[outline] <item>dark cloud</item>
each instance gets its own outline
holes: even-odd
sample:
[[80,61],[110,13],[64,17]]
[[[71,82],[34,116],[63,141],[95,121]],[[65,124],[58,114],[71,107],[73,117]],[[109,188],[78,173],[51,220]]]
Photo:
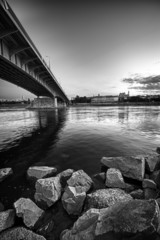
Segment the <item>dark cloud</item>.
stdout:
[[152,91],[156,90],[154,91],[160,90],[160,75],[156,75],[158,76],[154,76],[142,77],[141,76],[137,77],[137,76],[133,78],[126,78],[122,80],[125,84],[126,83],[130,84],[130,89],[141,90],[145,90],[147,91],[154,90]]

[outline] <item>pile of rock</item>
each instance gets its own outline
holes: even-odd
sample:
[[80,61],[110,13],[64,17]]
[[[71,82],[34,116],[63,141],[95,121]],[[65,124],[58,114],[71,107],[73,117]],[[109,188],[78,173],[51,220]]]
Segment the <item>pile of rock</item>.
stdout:
[[[64,212],[62,216],[69,218],[74,220],[74,224],[69,224],[62,228],[60,236],[52,236],[53,239],[69,240],[120,239],[160,239],[160,212],[159,208],[160,200],[159,196],[160,186],[160,159],[159,155],[149,156],[140,156],[131,157],[103,157],[101,161],[103,172],[96,174],[95,178],[100,179],[103,183],[103,189],[95,189],[94,180],[90,177],[82,170],[76,171],[69,169],[57,174],[55,168],[39,166],[30,167],[27,172],[27,179],[34,185],[35,189],[34,199],[24,198],[19,198],[13,204],[13,209],[5,210],[3,204],[0,204],[0,239],[4,240],[29,239],[35,239],[39,240],[49,239],[47,233],[53,231],[56,226],[52,217],[48,220],[45,214],[49,212],[51,216],[56,210],[57,206],[61,206]],[[0,173],[4,175],[7,171],[9,176],[13,171],[3,170]],[[15,225],[18,219],[22,220],[21,226]],[[7,177],[6,174],[2,181]]]

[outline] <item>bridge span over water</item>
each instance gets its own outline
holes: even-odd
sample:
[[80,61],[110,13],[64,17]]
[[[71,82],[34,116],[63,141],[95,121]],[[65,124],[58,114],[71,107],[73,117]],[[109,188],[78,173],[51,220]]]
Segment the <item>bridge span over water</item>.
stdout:
[[57,105],[57,98],[59,102],[67,103],[69,102],[68,98],[60,85],[43,58],[30,38],[18,19],[7,2],[4,0],[0,0],[0,78],[17,85],[29,91],[39,97],[39,96],[53,98],[54,100],[55,108]]

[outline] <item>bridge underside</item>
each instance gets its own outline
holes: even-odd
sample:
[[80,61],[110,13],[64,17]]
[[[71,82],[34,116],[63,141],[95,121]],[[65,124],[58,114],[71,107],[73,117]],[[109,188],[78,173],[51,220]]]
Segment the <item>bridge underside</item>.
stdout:
[[38,96],[54,98],[55,97],[60,99],[64,102],[68,103],[69,101],[67,97],[62,88],[46,63],[37,49],[21,24],[12,10],[8,4],[5,0],[0,0],[0,78],[21,87]]
[[[28,75],[22,71],[19,70],[21,69],[14,67],[16,66],[6,59],[5,59],[0,56],[0,78],[1,78],[10,82],[29,91],[37,96],[42,96],[53,97],[53,95],[45,89],[42,85],[35,81],[34,77],[33,79],[28,73]],[[11,90],[12,92],[12,89]]]

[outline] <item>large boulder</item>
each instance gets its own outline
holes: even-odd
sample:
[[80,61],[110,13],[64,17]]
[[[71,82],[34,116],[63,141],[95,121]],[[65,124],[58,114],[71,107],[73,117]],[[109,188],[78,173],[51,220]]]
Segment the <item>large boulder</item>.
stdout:
[[101,212],[97,209],[91,209],[86,212],[80,217],[78,219],[74,224],[71,230],[64,230],[61,234],[61,240],[91,240],[95,239],[95,231],[97,223],[100,213]]
[[74,172],[67,182],[68,186],[75,187],[80,186],[81,188],[81,192],[85,192],[89,191],[89,190],[91,187],[93,183],[92,179],[82,170],[80,170],[75,172]]
[[0,232],[8,228],[13,226],[15,221],[15,213],[14,209],[8,209],[10,210],[0,212]]
[[53,167],[43,166],[31,166],[33,167],[29,167],[29,169],[27,171],[27,178],[31,181],[36,182],[36,180],[49,177],[53,176],[57,171],[57,169]]
[[4,168],[0,169],[0,181],[1,183],[4,179],[13,174],[13,172],[12,168]]
[[107,167],[110,168],[115,168],[120,170],[123,176],[125,176],[125,177],[141,181],[143,180],[145,171],[145,159],[143,156],[139,155],[140,156],[130,157],[104,157],[101,159],[101,163]]
[[37,203],[38,202],[42,207],[46,208],[52,206],[55,202],[59,200],[61,196],[62,187],[60,181],[60,177],[58,176],[49,178],[43,179],[41,179],[37,180],[36,185],[35,184],[36,191],[34,196]]
[[116,189],[110,188],[108,189],[101,189],[96,191],[92,193],[87,195],[85,209],[91,208],[95,208],[99,209],[108,207],[113,205],[118,202],[123,202],[127,201],[132,200],[132,197],[123,190],[121,189]]
[[124,237],[126,236],[135,237],[136,234],[140,234],[141,238],[138,239],[146,239],[145,237],[151,236],[158,230],[159,208],[157,203],[153,200],[133,200],[125,202],[119,202],[108,208],[98,209],[91,209],[86,212],[80,217],[78,219],[70,230],[66,230],[62,232],[61,236],[61,240],[84,240],[105,239],[109,239],[110,234],[119,234]]
[[78,187],[72,187],[68,186],[65,190],[65,191],[62,197],[62,203],[64,208],[67,212],[68,214],[79,215],[81,213],[85,198],[86,198],[86,194],[85,192],[81,192],[81,187],[77,186]]
[[114,188],[120,188],[124,189],[126,185],[125,184],[123,177],[119,169],[111,168],[109,168],[106,173],[106,181],[105,183],[107,187]]
[[133,235],[137,233],[141,233],[142,235],[146,236],[156,232],[158,228],[160,215],[159,212],[159,207],[155,200],[133,200],[131,201],[118,203],[107,209],[103,209],[98,220],[97,227],[96,225],[95,235],[97,236],[101,236],[109,232],[112,232],[124,234],[128,234]]
[[15,227],[17,228],[13,228],[5,231],[1,234],[0,235],[0,239],[3,240],[47,240],[44,237],[37,234],[29,230],[24,228],[25,227]]
[[38,221],[42,216],[44,213],[44,211],[37,206],[31,199],[27,198],[20,198],[14,203],[15,211],[16,209],[16,214],[18,217],[22,217],[23,219],[24,224],[29,228],[33,228]]

